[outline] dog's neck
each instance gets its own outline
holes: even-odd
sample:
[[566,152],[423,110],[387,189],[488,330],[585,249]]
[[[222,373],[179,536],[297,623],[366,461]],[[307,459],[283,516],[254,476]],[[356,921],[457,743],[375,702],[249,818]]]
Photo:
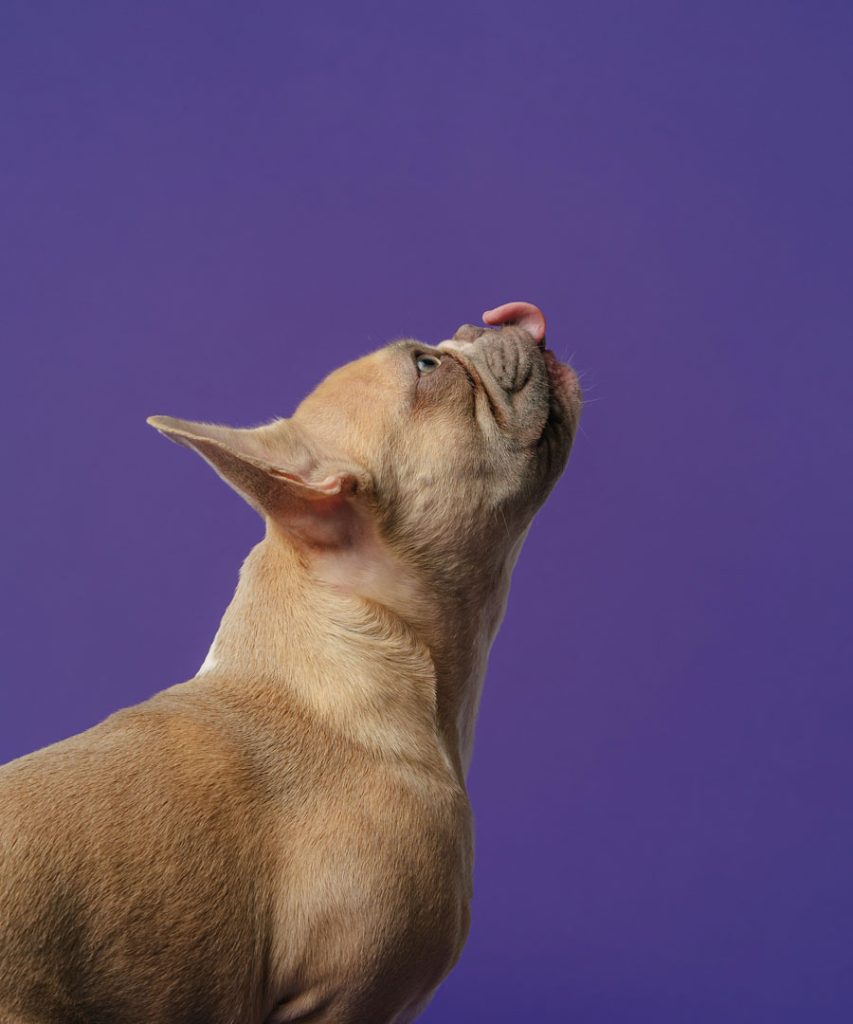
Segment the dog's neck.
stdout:
[[462,778],[467,773],[472,751],[474,726],[488,651],[503,614],[511,565],[483,579],[480,586],[457,587],[458,594],[437,594],[392,563],[372,558],[369,566],[337,557],[306,556],[270,527],[264,540],[251,551],[241,570],[239,584],[199,674],[283,686],[306,712],[319,716],[327,726],[382,756],[429,763],[439,754]]

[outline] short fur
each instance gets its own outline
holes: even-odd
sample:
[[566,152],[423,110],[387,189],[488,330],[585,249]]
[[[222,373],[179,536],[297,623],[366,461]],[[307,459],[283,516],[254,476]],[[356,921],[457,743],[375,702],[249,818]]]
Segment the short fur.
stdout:
[[246,431],[155,416],[151,423],[168,437],[199,452],[265,518],[265,535],[243,565],[237,590],[200,673],[78,735],[0,768],[0,1021],[7,1024],[275,1024],[286,1022],[404,1024],[416,1016],[459,956],[468,930],[472,859],[471,819],[465,781],[486,657],[504,610],[511,569],[531,519],[564,468],[581,407],[576,378],[540,345],[545,324],[535,307],[514,303],[491,314],[494,331],[467,325],[438,347],[400,341],[332,373],[291,418]]

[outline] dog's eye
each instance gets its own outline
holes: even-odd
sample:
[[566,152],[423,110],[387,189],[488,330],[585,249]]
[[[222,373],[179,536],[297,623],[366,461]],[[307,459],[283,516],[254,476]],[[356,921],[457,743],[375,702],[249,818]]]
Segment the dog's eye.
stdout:
[[440,365],[441,361],[438,357],[430,355],[422,354],[417,356],[415,361],[419,374],[426,375],[433,372]]

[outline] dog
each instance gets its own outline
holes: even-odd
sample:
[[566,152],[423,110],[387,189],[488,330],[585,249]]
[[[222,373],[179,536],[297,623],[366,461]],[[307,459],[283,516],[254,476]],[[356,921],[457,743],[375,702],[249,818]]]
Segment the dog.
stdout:
[[8,1024],[405,1024],[416,1017],[459,957],[469,926],[473,830],[465,780],[488,651],[504,612],[512,569],[530,522],[565,467],[577,426],[582,401],[576,375],[545,347],[545,317],[530,303],[513,302],[486,312],[483,327],[467,324],[436,346],[401,340],[331,373],[289,418],[245,430],[156,416],[148,421],[164,436],[196,452],[263,517],[266,533],[242,566],[239,583],[199,674],[70,738],[0,768],[0,1022]]

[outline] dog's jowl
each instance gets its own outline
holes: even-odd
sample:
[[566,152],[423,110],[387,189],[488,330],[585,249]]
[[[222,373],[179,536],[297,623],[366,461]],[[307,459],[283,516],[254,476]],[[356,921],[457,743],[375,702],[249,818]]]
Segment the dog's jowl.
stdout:
[[263,517],[265,535],[243,564],[236,593],[197,675],[113,716],[90,730],[0,768],[0,1022],[11,1024],[250,1024],[306,1020],[327,1024],[403,1024],[417,1015],[460,954],[468,928],[472,853],[471,820],[465,782],[486,658],[503,613],[512,569],[528,527],[566,464],[581,406],[576,376],[545,347],[545,320],[537,307],[516,301],[485,313],[486,328],[467,324],[437,346],[403,339],[335,371],[287,419],[246,430],[157,416],[149,422],[167,438],[194,450]]

